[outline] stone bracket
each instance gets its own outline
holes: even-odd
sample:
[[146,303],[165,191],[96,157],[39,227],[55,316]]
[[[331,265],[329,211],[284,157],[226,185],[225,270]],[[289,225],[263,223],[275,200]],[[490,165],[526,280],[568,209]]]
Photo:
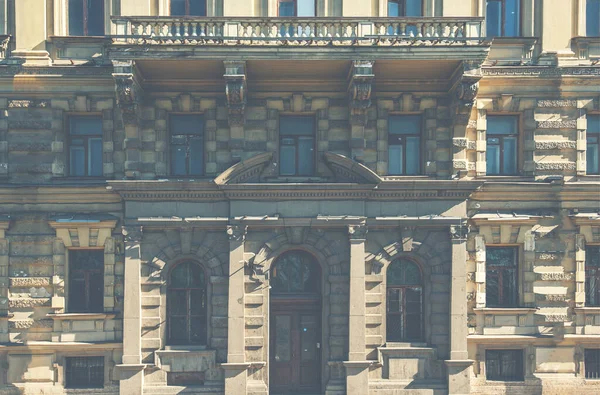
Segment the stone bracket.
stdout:
[[242,126],[245,122],[245,109],[247,101],[246,67],[246,61],[224,61],[225,69],[225,73],[224,77],[226,85],[226,93],[227,105],[229,114],[228,118],[230,126]]
[[350,116],[350,123],[353,125],[365,125],[367,121],[367,110],[371,107],[372,85],[374,78],[373,69],[374,61],[370,60],[358,60],[352,62],[351,68],[349,73],[348,92]]
[[482,77],[481,66],[482,62],[476,61],[463,61],[462,66],[457,71],[458,74],[454,77],[455,82],[451,91],[451,96],[453,100],[453,109],[452,114],[455,124],[467,125],[476,99],[479,87],[479,81]]
[[114,72],[112,75],[115,81],[116,99],[116,103],[122,114],[123,122],[128,125],[137,124],[141,116],[141,104],[143,91],[137,79],[135,69],[135,64],[131,61],[129,62],[113,62]]

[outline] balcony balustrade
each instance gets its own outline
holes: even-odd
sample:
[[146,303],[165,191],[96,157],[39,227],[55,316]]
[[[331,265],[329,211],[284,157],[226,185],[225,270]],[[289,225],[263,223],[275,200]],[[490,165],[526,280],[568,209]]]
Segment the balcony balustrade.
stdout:
[[423,18],[273,18],[251,17],[244,18],[204,17],[123,17],[112,17],[112,36],[114,44],[202,45],[246,45],[265,46],[288,45],[319,46],[340,45],[344,46],[371,45],[426,45],[433,46],[464,45],[480,45],[486,41],[483,31],[483,18],[451,18],[445,17]]

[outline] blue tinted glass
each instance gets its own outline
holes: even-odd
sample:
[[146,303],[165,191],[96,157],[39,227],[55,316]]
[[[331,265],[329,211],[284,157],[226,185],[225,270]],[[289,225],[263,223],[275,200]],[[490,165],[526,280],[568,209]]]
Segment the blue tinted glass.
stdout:
[[92,36],[99,36],[104,35],[104,0],[88,0],[87,4],[88,6],[88,30],[87,35]]
[[486,173],[489,175],[496,175],[500,173],[500,149],[499,145],[492,145],[488,139],[486,154]]
[[422,11],[421,0],[406,0],[406,9],[405,16],[412,17],[422,16]]
[[486,8],[486,15],[487,37],[502,36],[501,28],[502,18],[502,5],[501,1],[493,0],[488,0]]
[[291,2],[280,2],[279,5],[279,16],[284,17],[296,16],[295,15],[294,3],[290,1]]
[[503,144],[503,174],[517,174],[517,141],[516,137],[504,137]]
[[587,133],[589,134],[591,133],[596,134],[600,133],[600,116],[598,115],[588,115],[587,118]]
[[202,175],[204,172],[203,144],[203,137],[194,137],[190,139],[190,157],[189,159],[190,163],[189,167],[190,171],[189,175]]
[[388,2],[388,16],[391,17],[396,17],[400,16],[399,13],[399,4],[394,2]]
[[389,154],[388,171],[389,175],[398,175],[403,174],[403,146],[399,145],[390,145],[388,149]]
[[517,134],[518,130],[517,125],[518,117],[514,116],[487,116],[487,134],[497,135],[500,134]]
[[420,137],[407,137],[406,150],[406,175],[415,175],[419,174],[420,152]]
[[203,135],[204,124],[202,115],[194,114],[189,115],[171,115],[170,120],[170,125],[171,135],[181,135],[185,134],[190,135]]
[[171,145],[171,173],[174,175],[186,175],[186,150],[185,146],[179,145]]
[[280,175],[295,175],[296,167],[296,147],[293,145],[282,145],[280,151]]
[[69,0],[68,6],[69,18],[69,35],[74,36],[83,36],[84,32],[83,15],[83,0]]
[[586,35],[590,37],[596,37],[600,36],[600,0],[587,0],[586,13]]
[[316,16],[315,5],[315,1],[313,0],[298,0],[297,5],[297,16],[302,17],[312,17]]
[[292,135],[299,135],[312,136],[314,133],[314,117],[307,117],[287,116],[285,117],[280,117],[280,134],[289,136]]
[[599,151],[599,146],[598,142],[592,142],[588,141],[587,146],[586,158],[587,164],[587,174],[600,174]]
[[505,36],[510,37],[520,36],[520,0],[505,0]]
[[102,155],[102,138],[90,138],[88,141],[88,166],[89,176],[102,176],[103,172]]
[[314,155],[313,157],[314,148],[313,137],[298,137],[298,175],[313,175],[314,171]]
[[185,0],[171,0],[170,3],[170,11],[171,11],[170,15],[173,16],[184,16],[186,12],[185,7]]
[[194,16],[206,16],[206,0],[190,0],[190,11],[189,15]]
[[421,128],[421,117],[418,115],[405,115],[401,116],[389,116],[389,133],[394,134],[420,134]]
[[69,153],[70,159],[69,164],[70,176],[85,176],[85,151],[84,147],[80,146],[71,146]]
[[99,117],[70,117],[70,135],[102,135],[102,119]]

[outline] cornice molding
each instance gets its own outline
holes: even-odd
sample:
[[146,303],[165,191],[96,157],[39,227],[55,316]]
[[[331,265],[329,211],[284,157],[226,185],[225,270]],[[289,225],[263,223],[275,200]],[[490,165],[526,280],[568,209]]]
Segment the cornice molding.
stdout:
[[600,76],[600,67],[596,66],[570,67],[527,66],[499,67],[484,67],[482,69],[482,75],[485,77],[534,77],[538,78],[569,77],[579,77]]

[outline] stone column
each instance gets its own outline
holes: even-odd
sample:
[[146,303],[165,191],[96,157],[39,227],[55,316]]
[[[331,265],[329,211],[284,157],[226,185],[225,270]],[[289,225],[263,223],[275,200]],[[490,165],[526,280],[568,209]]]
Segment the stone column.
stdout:
[[467,251],[466,247],[467,233],[467,225],[460,225],[450,227],[450,233],[452,245],[452,258],[451,279],[450,316],[450,360],[445,361],[447,367],[448,381],[448,393],[451,395],[465,394],[470,394],[470,367],[474,361],[468,359],[467,344],[467,312],[466,289],[466,271]]
[[125,241],[124,299],[123,316],[123,351],[122,364],[117,366],[120,382],[120,395],[142,395],[143,388],[144,370],[145,365],[141,363],[141,251],[142,227],[123,227],[123,233]]
[[366,330],[365,269],[365,248],[367,229],[365,225],[349,226],[350,256],[350,278],[349,301],[349,360],[344,362],[346,369],[346,390],[347,394],[368,394],[368,370],[371,362],[366,360],[366,344],[365,340]]
[[225,371],[225,394],[238,394],[242,395],[246,394],[247,386],[247,370],[251,364],[245,362],[245,319],[244,315],[245,303],[244,297],[245,291],[245,279],[244,270],[245,266],[244,255],[244,243],[247,227],[240,225],[230,225],[227,229],[229,240],[230,253],[229,258],[229,288],[228,311],[228,346],[227,363],[221,365]]

